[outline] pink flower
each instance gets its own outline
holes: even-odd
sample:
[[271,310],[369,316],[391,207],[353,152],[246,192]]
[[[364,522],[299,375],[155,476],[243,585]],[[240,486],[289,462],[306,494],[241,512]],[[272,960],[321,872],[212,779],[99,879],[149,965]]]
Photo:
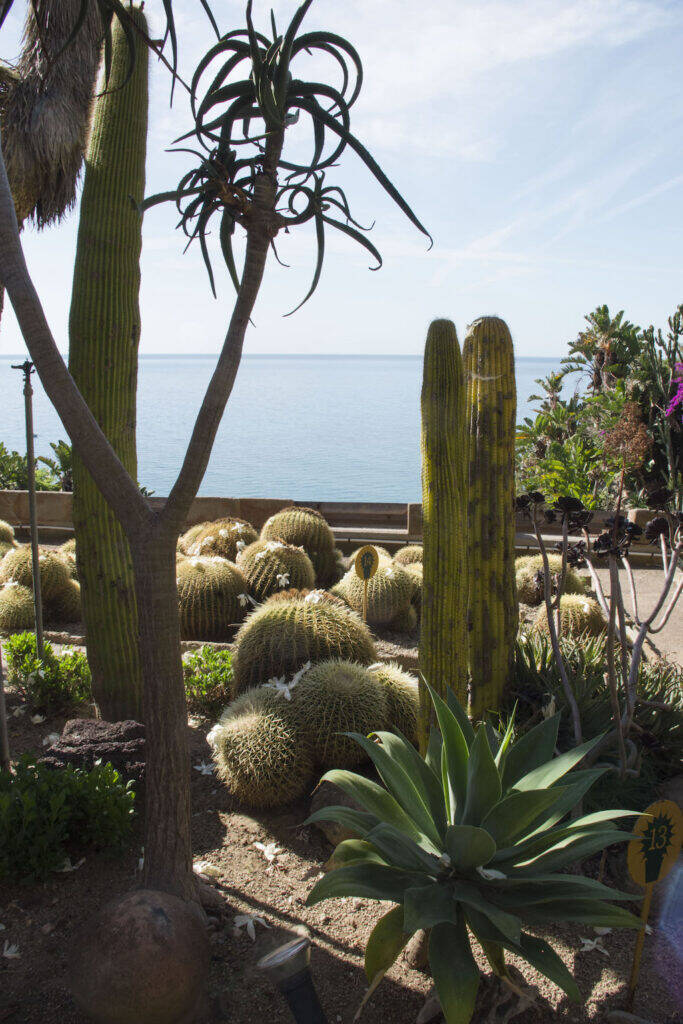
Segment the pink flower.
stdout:
[[667,417],[671,416],[678,407],[683,405],[683,362],[675,364],[672,382],[677,385],[676,391],[670,401],[665,414]]

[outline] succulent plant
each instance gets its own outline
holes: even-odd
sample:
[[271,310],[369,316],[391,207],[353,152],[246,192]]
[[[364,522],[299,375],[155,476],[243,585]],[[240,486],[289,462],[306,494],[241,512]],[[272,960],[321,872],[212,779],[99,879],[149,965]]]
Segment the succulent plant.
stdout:
[[362,811],[340,806],[319,809],[307,820],[340,822],[358,837],[340,842],[332,856],[332,869],[314,885],[307,902],[311,906],[329,898],[360,897],[396,904],[380,920],[368,939],[365,962],[371,994],[415,931],[429,930],[429,963],[446,1024],[468,1024],[473,1015],[480,979],[468,930],[483,950],[494,974],[507,979],[506,950],[526,962],[579,1002],[579,989],[564,962],[546,941],[527,931],[564,921],[598,927],[639,929],[640,919],[610,901],[638,899],[589,878],[562,872],[571,864],[633,837],[613,822],[634,812],[608,810],[571,820],[567,817],[605,768],[574,771],[599,738],[554,758],[560,715],[548,718],[513,743],[511,726],[502,738],[483,723],[476,732],[451,691],[447,703],[429,689],[440,731],[433,730],[424,761],[406,739],[388,732],[354,738],[376,766],[382,784],[344,770],[328,771],[324,777],[363,807]]
[[69,569],[70,574],[73,579],[77,578],[76,538],[71,538],[62,544],[57,550],[59,554],[65,561]]
[[[592,636],[599,636],[606,628],[607,624],[599,604],[591,597],[575,594],[570,594],[561,596],[559,608],[561,620],[561,634],[575,637],[584,634]],[[548,634],[547,610],[544,603],[538,610],[533,625],[535,629]]]
[[290,701],[282,701],[282,712],[289,721],[297,722],[310,745],[316,764],[325,767],[348,768],[356,766],[367,760],[367,754],[344,733],[359,732],[364,735],[389,725],[389,710],[387,697],[377,675],[357,663],[335,659],[321,662],[308,669],[292,691]]
[[178,538],[177,545],[177,552],[183,555],[187,555],[190,548],[204,528],[210,525],[209,521],[203,521],[190,527]]
[[394,632],[401,634],[411,634],[415,632],[418,626],[418,614],[411,597],[411,603],[407,606],[392,619],[389,628]]
[[423,582],[424,575],[422,563],[416,562],[402,566],[413,582],[413,590],[411,602],[416,612],[418,623],[421,617]]
[[5,541],[0,541],[0,561],[4,557],[6,553],[14,547],[14,544],[3,542]]
[[69,579],[63,591],[61,591],[59,597],[46,603],[45,613],[48,622],[61,623],[75,623],[80,622],[82,618],[81,595],[81,586],[75,579]]
[[225,640],[231,636],[235,625],[242,622],[249,608],[247,583],[241,571],[232,563],[218,556],[208,557],[192,557],[181,560],[177,565],[177,583],[181,629],[181,635],[184,639]]
[[[373,625],[391,625],[396,620],[403,621],[407,615],[414,589],[414,581],[402,566],[386,561],[381,561],[374,576],[367,583],[367,621]],[[353,565],[334,588],[333,592],[344,599],[354,611],[362,614],[365,584],[358,576]]]
[[398,663],[378,662],[370,666],[369,671],[376,676],[385,689],[388,706],[390,727],[397,730],[413,744],[417,743],[417,735],[419,704],[419,686],[417,678],[402,669]]
[[284,720],[281,714],[281,700],[271,691],[261,687],[245,693],[230,704],[206,738],[212,747],[218,776],[226,785],[231,794],[243,805],[259,808],[268,808],[288,803],[302,796],[312,782],[314,765],[311,751],[301,731],[293,720]]
[[22,630],[33,629],[35,625],[35,618],[33,594],[31,589],[20,584],[11,581],[0,588],[0,631],[7,632]]
[[[539,605],[543,600],[543,561],[541,555],[518,557],[515,562],[515,568],[517,595],[519,601],[528,605]],[[584,594],[588,588],[584,577],[568,565],[565,572],[564,589],[564,594]],[[560,574],[562,566],[562,559],[560,555],[550,554],[548,560],[551,574]]]
[[239,553],[237,563],[247,582],[250,593],[260,602],[272,594],[288,588],[311,589],[315,586],[315,572],[311,560],[302,548],[276,540],[257,540]]
[[321,603],[328,603],[344,609],[348,609],[348,604],[340,597],[326,590],[320,589],[312,589],[314,590],[290,588],[285,590],[279,591],[269,596],[263,604],[269,604],[284,601],[300,601],[304,603],[315,605]]
[[[70,579],[70,572],[64,559],[55,552],[42,550],[39,555],[39,567],[42,597],[47,602],[58,599],[65,590]],[[0,586],[12,581],[32,590],[32,551],[30,545],[23,545],[7,552],[0,564]]]
[[252,612],[240,628],[235,639],[233,663],[235,694],[266,682],[273,677],[289,676],[301,669],[306,662],[315,664],[321,661],[337,658],[368,665],[376,660],[376,652],[370,632],[357,615],[350,610],[325,601],[315,603],[298,599],[267,602]]
[[399,549],[393,556],[393,561],[403,566],[414,564],[422,564],[423,560],[423,546],[419,544],[409,545]]
[[11,547],[14,545],[14,530],[12,526],[5,521],[0,519],[0,543],[5,544]]
[[269,518],[264,525],[260,535],[262,540],[280,540],[286,543],[303,548],[313,564],[317,585],[325,587],[336,582],[340,575],[333,532],[324,518],[316,509],[294,506],[279,511]]
[[190,528],[197,531],[192,541],[184,545],[185,553],[191,555],[210,556],[214,555],[222,557],[234,562],[241,551],[256,540],[258,536],[254,528],[245,520],[228,517],[204,524],[201,528]]
[[469,429],[468,517],[467,530],[469,588],[467,624],[469,648],[470,698],[472,715],[480,718],[484,709],[495,709],[511,676],[519,614],[515,588],[515,481],[516,393],[513,343],[507,325],[498,317],[482,317],[469,326],[463,347],[463,362],[467,385],[467,421]]

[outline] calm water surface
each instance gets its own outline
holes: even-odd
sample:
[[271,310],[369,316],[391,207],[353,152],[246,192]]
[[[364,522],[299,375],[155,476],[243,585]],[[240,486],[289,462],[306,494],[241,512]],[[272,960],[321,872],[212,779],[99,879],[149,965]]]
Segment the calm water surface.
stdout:
[[[313,500],[420,501],[420,397],[422,357],[350,356],[254,356],[244,357],[199,494]],[[139,481],[159,495],[167,494],[179,468],[202,396],[215,364],[215,356],[144,356],[140,359],[138,425]],[[17,358],[2,356],[0,360],[0,441],[13,450],[25,451],[22,375],[9,367]],[[35,376],[36,453],[50,454],[49,443],[67,435]],[[559,359],[517,359],[518,420],[528,412],[528,398],[537,389],[533,381],[557,367]]]

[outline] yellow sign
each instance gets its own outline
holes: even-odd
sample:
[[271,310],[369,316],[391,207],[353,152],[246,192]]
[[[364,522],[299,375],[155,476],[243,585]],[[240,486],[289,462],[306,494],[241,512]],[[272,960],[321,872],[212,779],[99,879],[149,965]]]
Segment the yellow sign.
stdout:
[[367,582],[374,576],[377,570],[379,562],[379,558],[377,550],[371,545],[366,545],[359,550],[355,559],[355,571],[358,577]]
[[652,804],[638,820],[633,831],[638,837],[629,843],[627,856],[629,872],[636,883],[644,887],[658,882],[665,877],[674,865],[680,852],[683,835],[683,817],[677,804],[669,800],[663,800]]

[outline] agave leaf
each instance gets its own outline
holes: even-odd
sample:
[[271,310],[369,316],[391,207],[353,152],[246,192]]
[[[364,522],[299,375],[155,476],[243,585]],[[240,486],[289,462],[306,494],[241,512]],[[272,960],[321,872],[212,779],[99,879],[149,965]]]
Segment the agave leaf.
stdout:
[[378,732],[374,734],[392,759],[403,768],[420,794],[422,801],[427,808],[436,828],[440,840],[444,838],[446,827],[445,802],[442,788],[438,779],[413,746],[396,728],[393,732]]
[[602,738],[602,734],[550,760],[527,773],[515,783],[514,788],[520,791],[545,788],[551,786],[579,763],[596,745]]
[[[498,769],[502,779],[502,773],[503,769],[514,731],[514,724],[517,706],[515,702],[506,730],[495,756],[495,764]],[[505,792],[504,785],[503,792]]]
[[500,801],[501,793],[500,777],[491,752],[485,725],[480,725],[470,749],[467,770],[467,795],[460,823],[479,826],[490,811]]
[[466,741],[461,729],[454,715],[435,691],[426,683],[433,702],[442,738],[441,768],[444,785],[444,793],[448,796],[447,817],[449,823],[455,823],[455,816],[458,811],[462,813],[467,793],[467,782],[469,753]]
[[513,793],[498,802],[486,816],[482,822],[482,826],[494,839],[497,847],[503,847],[512,843],[527,830],[529,825],[544,811],[558,803],[565,794],[564,788],[539,789]]
[[326,870],[330,871],[351,863],[374,863],[387,865],[386,861],[369,842],[361,839],[348,839],[339,843],[325,866]]
[[425,756],[425,763],[437,780],[443,794],[444,792],[441,782],[442,747],[443,743],[441,735],[438,729],[432,726],[430,731],[427,749]]
[[466,825],[452,825],[447,827],[446,836],[446,850],[456,868],[463,870],[469,870],[487,864],[496,853],[496,845],[491,835],[482,828]]
[[565,795],[553,809],[540,815],[538,819],[529,826],[528,838],[532,838],[536,835],[554,827],[573,809],[594,784],[607,770],[607,766],[599,768],[574,771],[569,778],[564,781],[562,787],[566,791]]
[[464,737],[468,748],[471,747],[475,737],[475,732],[471,722],[466,712],[451,687],[447,687],[446,692],[446,702],[449,709],[456,719]]
[[379,822],[378,818],[373,814],[355,810],[341,805],[330,805],[316,811],[307,818],[303,825],[313,824],[322,821],[334,822],[364,838]]
[[381,856],[389,863],[404,870],[424,872],[435,877],[442,869],[437,855],[427,852],[419,845],[392,826],[385,824],[379,824],[373,828],[367,837],[368,842],[372,843]]
[[472,884],[458,881],[452,884],[454,898],[464,904],[466,908],[472,907],[485,915],[503,935],[514,942],[518,942],[521,928],[521,922],[519,917],[502,909],[488,899]]
[[637,812],[623,811],[603,811],[583,817],[567,825],[536,833],[532,837],[519,842],[515,845],[499,849],[493,859],[495,863],[502,863],[506,861],[529,859],[554,847],[558,842],[566,837],[582,832],[588,833],[599,831],[599,826],[605,822],[611,822],[619,818],[631,816],[637,816]]
[[414,840],[419,842],[423,837],[416,825],[400,806],[393,796],[375,782],[346,770],[333,769],[325,773],[321,781],[328,781],[336,785],[368,811],[377,816],[381,822],[391,824]]
[[493,882],[489,891],[491,899],[511,910],[527,904],[535,904],[557,899],[596,899],[632,901],[640,899],[639,894],[629,894],[611,888],[595,880],[584,876],[564,874],[537,875],[528,879],[507,878]]
[[480,981],[479,970],[472,954],[463,915],[460,914],[456,924],[438,924],[431,930],[429,942],[429,959],[431,971],[436,987],[446,1024],[469,1024],[473,1013]]
[[507,793],[523,776],[551,760],[555,750],[561,715],[558,713],[540,723],[526,733],[509,748],[502,774],[503,793]]
[[435,822],[429,810],[428,802],[412,776],[391,755],[380,743],[355,733],[348,733],[365,751],[377,769],[379,774],[387,789],[421,832],[429,839],[431,844],[437,849],[441,848],[442,840]]
[[514,877],[522,877],[544,873],[553,873],[603,850],[606,846],[631,840],[634,834],[613,830],[609,831],[591,831],[587,833],[578,833],[571,835],[537,857],[518,861],[512,864],[510,871]]
[[370,986],[364,996],[355,1018],[357,1020],[363,1008],[389,969],[394,963],[410,937],[403,929],[403,907],[397,906],[388,911],[376,924],[367,942],[365,954],[365,973]]
[[598,927],[641,929],[642,925],[641,920],[623,908],[600,900],[578,900],[569,899],[552,901],[541,904],[536,904],[525,909],[525,919],[531,924],[544,924],[550,922],[573,922]]
[[379,864],[367,863],[359,863],[344,866],[332,871],[317,882],[308,896],[306,906],[312,906],[328,898],[351,896],[402,903],[406,889],[419,883],[423,876]]
[[578,986],[574,978],[562,960],[545,940],[522,932],[520,937],[519,954],[533,967],[564,991],[572,1002],[581,1002],[581,996]]
[[456,923],[458,919],[458,907],[452,892],[452,886],[436,883],[426,885],[424,884],[406,890],[403,901],[404,921],[404,929],[411,934],[423,928],[428,930],[438,924],[447,922]]

